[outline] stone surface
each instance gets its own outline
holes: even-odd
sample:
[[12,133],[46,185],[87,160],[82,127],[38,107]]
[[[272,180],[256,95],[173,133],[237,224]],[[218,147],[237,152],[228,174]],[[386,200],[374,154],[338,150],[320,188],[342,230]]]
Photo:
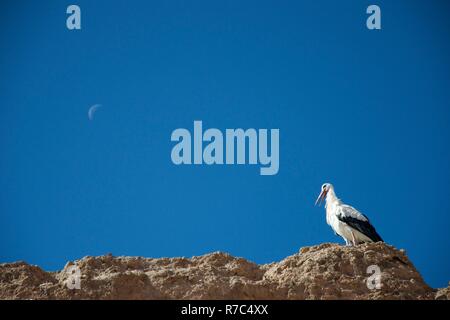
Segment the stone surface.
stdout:
[[[0,299],[450,299],[450,288],[437,290],[429,287],[409,260],[404,251],[382,243],[363,244],[355,247],[348,247],[327,243],[315,246],[302,248],[298,253],[288,257],[281,261],[263,265],[258,265],[242,258],[237,258],[225,253],[217,252],[190,258],[168,258],[114,257],[110,255],[95,257],[88,256],[76,261],[67,263],[63,270],[56,272],[46,272],[38,267],[22,262],[0,264]],[[367,285],[367,279],[372,275],[366,271],[370,265],[377,265],[381,270],[380,289],[370,290]],[[81,270],[80,289],[68,289],[67,282],[75,265]]]

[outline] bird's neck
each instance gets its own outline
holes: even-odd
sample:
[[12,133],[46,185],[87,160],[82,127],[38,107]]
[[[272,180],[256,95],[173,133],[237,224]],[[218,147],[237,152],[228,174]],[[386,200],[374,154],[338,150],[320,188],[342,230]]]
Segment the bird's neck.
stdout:
[[333,189],[331,189],[327,192],[326,199],[326,207],[333,204],[337,204],[341,203],[341,201],[336,195]]

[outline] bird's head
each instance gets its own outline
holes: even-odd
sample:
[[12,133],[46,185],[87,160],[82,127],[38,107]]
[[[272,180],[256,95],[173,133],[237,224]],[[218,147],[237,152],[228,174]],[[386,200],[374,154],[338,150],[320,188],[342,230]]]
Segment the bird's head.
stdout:
[[320,205],[324,199],[325,199],[327,194],[333,187],[330,183],[324,183],[321,188],[321,192],[318,197],[315,203],[315,205],[319,204]]

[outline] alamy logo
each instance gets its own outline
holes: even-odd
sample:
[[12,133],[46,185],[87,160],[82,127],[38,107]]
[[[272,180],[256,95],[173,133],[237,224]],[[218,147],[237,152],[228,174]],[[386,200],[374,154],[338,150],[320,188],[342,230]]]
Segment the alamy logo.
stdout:
[[75,265],[72,265],[67,268],[66,272],[68,275],[66,282],[66,286],[71,290],[76,289],[81,289],[81,271],[79,267]]
[[69,30],[80,30],[81,28],[81,10],[79,6],[77,5],[69,5],[67,8],[66,13],[71,15],[66,19],[66,25]]
[[[274,175],[278,173],[279,169],[279,129],[270,129],[270,137],[267,129],[261,129],[257,130],[252,128],[246,130],[240,129],[225,129],[225,148],[224,145],[224,136],[221,130],[215,128],[211,128],[203,132],[203,126],[202,121],[194,121],[194,125],[193,140],[189,130],[183,128],[179,128],[173,131],[171,135],[171,141],[179,142],[173,148],[171,154],[172,162],[177,165],[184,164],[195,164],[200,165],[204,163],[208,165],[219,164],[261,164],[260,175]],[[204,141],[208,143],[203,147]],[[270,153],[268,151],[270,143]]]
[[366,19],[366,25],[369,30],[380,30],[381,28],[381,10],[379,6],[375,5],[371,5],[367,8],[366,13],[371,15]]
[[379,266],[375,265],[369,265],[366,271],[367,273],[372,275],[367,278],[367,282],[366,282],[368,289],[373,290],[377,289],[377,290],[381,289],[381,270]]

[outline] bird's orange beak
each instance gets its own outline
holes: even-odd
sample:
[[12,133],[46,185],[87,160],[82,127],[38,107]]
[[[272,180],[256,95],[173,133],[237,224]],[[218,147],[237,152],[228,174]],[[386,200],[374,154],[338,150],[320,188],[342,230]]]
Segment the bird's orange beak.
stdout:
[[315,205],[319,204],[320,205],[325,198],[327,193],[327,191],[326,190],[322,190],[322,191],[318,197],[315,203]]

